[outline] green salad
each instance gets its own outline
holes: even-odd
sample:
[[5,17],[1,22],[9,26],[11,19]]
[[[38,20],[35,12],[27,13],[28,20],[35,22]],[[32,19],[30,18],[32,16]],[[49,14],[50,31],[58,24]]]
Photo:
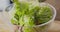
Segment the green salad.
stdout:
[[[33,3],[21,2],[17,1],[19,0],[15,0],[13,1],[15,5],[15,8],[14,6],[15,12],[13,16],[12,14],[13,18],[11,19],[11,23],[17,25],[21,26],[22,27],[23,25],[24,30],[23,28],[23,32],[31,32],[33,28],[32,29],[33,26],[42,24],[48,22],[52,17],[52,12],[49,6],[40,6],[39,4],[37,5],[35,4],[34,6]],[[24,27],[25,27],[25,28],[24,29]],[[31,28],[28,28],[29,27]]]

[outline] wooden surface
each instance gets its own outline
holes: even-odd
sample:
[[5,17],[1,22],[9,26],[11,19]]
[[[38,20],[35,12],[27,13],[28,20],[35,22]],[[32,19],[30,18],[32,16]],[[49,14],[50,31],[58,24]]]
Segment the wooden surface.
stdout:
[[49,32],[60,32],[60,21],[54,21],[56,22],[52,23],[48,31]]

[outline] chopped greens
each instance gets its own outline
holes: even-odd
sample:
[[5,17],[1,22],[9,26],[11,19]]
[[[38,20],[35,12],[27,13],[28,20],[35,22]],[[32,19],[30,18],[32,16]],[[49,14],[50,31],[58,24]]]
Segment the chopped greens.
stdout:
[[36,12],[36,18],[38,26],[40,24],[42,24],[48,22],[52,17],[52,12],[50,8],[51,7],[46,6],[44,7],[40,7],[41,9],[40,10]]
[[[11,20],[12,24],[19,25],[19,26],[23,26],[23,32],[31,32],[33,28],[32,28],[34,25],[38,25],[48,22],[52,17],[52,12],[49,6],[39,6],[39,4],[37,5],[31,5],[34,3],[21,2],[20,2],[17,0],[13,0],[14,2],[15,8],[14,8],[16,13],[14,14],[12,19]],[[28,28],[29,26],[30,28]]]

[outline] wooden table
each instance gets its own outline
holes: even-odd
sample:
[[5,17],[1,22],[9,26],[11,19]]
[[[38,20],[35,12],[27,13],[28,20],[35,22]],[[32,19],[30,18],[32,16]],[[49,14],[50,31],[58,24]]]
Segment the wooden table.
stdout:
[[50,26],[52,27],[50,27],[48,32],[60,32],[60,21],[56,21]]

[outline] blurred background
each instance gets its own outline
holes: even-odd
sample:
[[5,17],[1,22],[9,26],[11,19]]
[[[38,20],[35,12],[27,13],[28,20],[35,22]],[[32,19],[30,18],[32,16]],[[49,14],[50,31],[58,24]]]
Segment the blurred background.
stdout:
[[[60,25],[60,0],[45,0],[45,2],[50,4],[53,5],[56,9],[57,13],[55,21],[51,26],[49,30],[49,32],[60,32],[60,27],[59,29]],[[11,4],[12,4],[11,0],[0,0],[0,12],[4,11],[4,9],[10,5]]]

